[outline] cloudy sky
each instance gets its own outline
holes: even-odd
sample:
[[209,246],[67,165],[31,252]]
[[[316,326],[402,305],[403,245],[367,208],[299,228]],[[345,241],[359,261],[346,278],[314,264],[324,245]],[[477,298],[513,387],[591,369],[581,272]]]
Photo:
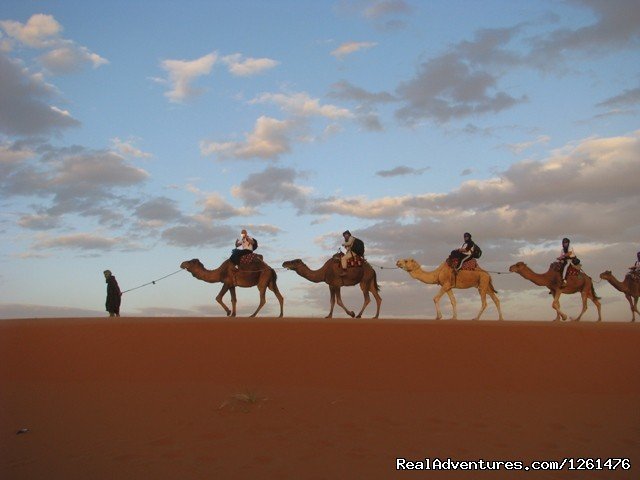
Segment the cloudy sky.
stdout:
[[[0,317],[104,315],[104,269],[112,269],[124,291],[176,271],[183,260],[197,258],[212,269],[227,257],[241,227],[260,240],[260,251],[271,266],[279,267],[285,259],[301,258],[315,269],[338,248],[345,228],[364,240],[371,264],[392,267],[398,258],[414,257],[427,269],[435,268],[469,231],[484,250],[482,266],[499,273],[520,259],[541,272],[557,256],[562,237],[569,236],[587,272],[595,278],[606,268],[621,278],[640,248],[640,4],[639,0],[461,1],[386,0],[181,2],[69,2],[4,0],[0,10]],[[210,315],[223,313],[212,300],[220,289],[181,273],[123,296],[123,315]],[[382,317],[433,317],[436,287],[419,284],[400,270],[377,270],[383,297]],[[549,294],[517,275],[493,275],[507,319],[552,319]],[[328,290],[278,268],[279,286],[285,297],[285,315],[323,316],[328,310]],[[604,282],[597,284],[605,320],[627,320],[631,317],[624,297]],[[461,317],[472,317],[480,305],[476,291],[457,291]],[[251,314],[258,300],[257,290],[244,290],[239,294],[239,314]],[[359,289],[352,288],[344,297],[352,309],[361,307]],[[564,299],[569,313],[577,313],[578,298]],[[269,294],[265,314],[277,312],[275,298]],[[494,307],[489,307],[484,318],[497,318]],[[596,319],[593,307],[584,319]]]

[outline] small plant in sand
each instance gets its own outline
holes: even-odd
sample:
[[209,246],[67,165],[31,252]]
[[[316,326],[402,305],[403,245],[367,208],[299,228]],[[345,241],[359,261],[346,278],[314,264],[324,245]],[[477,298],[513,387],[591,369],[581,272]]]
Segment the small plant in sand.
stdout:
[[239,410],[245,413],[249,412],[252,407],[257,405],[257,408],[261,408],[263,403],[267,401],[269,398],[259,396],[255,393],[248,390],[246,392],[233,394],[230,398],[224,401],[218,408],[218,410],[228,409],[232,411],[237,411]]

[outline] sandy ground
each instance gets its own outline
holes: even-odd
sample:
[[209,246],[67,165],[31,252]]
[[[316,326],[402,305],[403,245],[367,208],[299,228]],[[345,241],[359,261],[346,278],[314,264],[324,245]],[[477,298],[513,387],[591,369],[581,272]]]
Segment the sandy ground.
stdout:
[[[391,478],[458,479],[640,479],[640,325],[627,323],[582,323],[364,320],[149,318],[10,320],[0,322],[0,479],[387,479]],[[396,471],[397,458],[418,461],[450,458],[456,461],[562,461],[566,458],[629,459],[632,469],[564,471]]]

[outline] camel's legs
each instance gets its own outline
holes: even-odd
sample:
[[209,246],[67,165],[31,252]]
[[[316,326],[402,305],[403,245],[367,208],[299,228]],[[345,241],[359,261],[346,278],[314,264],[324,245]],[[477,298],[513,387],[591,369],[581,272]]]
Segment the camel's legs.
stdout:
[[479,287],[478,291],[480,295],[481,299],[481,308],[477,315],[473,320],[479,320],[482,314],[486,308],[487,307],[486,296],[486,291],[482,290]]
[[503,316],[501,310],[500,302],[499,299],[495,293],[491,290],[489,290],[488,293],[491,298],[493,301],[498,311],[499,315],[499,320],[503,320]]
[[336,287],[336,301],[338,305],[342,307],[347,314],[348,315],[352,317],[352,318],[355,317],[355,312],[351,311],[349,311],[343,303],[341,298],[341,294],[340,287]]
[[577,318],[571,319],[578,322],[588,308],[587,303],[587,299],[589,295],[587,290],[583,289],[581,292],[582,304],[582,309],[580,313]]
[[268,288],[273,291],[280,304],[280,312],[279,317],[283,317],[283,306],[284,300],[278,288],[276,282],[273,278],[269,284]]
[[363,295],[364,298],[363,305],[359,313],[357,314],[356,318],[361,318],[362,315],[364,311],[370,302],[370,297],[369,293],[370,285],[365,282],[361,282],[360,285]]
[[376,302],[376,313],[374,317],[372,318],[378,318],[379,316],[381,305],[382,299],[378,292],[376,291],[375,287],[375,283],[370,284],[370,291],[372,295],[373,295]]
[[260,300],[260,302],[257,308],[254,312],[250,317],[255,317],[265,304],[266,302],[266,292],[267,286],[265,285],[263,286],[259,286]]
[[595,305],[597,309],[598,315],[598,320],[596,321],[600,322],[602,320],[601,317],[601,304],[598,299],[594,298],[591,298],[592,301]]
[[438,320],[442,318],[442,314],[441,312],[439,303],[441,298],[445,293],[448,295],[453,307],[453,315],[452,319],[457,319],[456,301],[454,296],[451,290],[451,286],[447,285],[442,285],[439,291],[433,299],[435,305],[436,311],[436,319]]
[[332,318],[332,316],[335,304],[335,292],[334,287],[329,286],[330,292],[330,311],[328,315],[324,317],[327,318]]
[[232,312],[231,316],[235,317],[236,315],[236,309],[237,301],[236,290],[235,286],[230,286],[229,288],[231,297],[232,311]]
[[562,292],[558,289],[554,295],[554,299],[552,305],[552,307],[557,313],[555,321],[561,320],[559,319],[565,320],[567,319],[567,315],[563,313],[560,309],[560,304],[559,300],[561,293]]
[[452,320],[456,320],[457,318],[457,302],[453,292],[453,289],[451,289],[446,292],[450,300],[450,302],[452,306]]
[[[215,298],[218,303],[222,306],[225,311],[227,316],[231,316],[232,312],[227,306],[224,302],[223,299],[224,296],[229,289],[229,288],[230,287],[225,284],[224,283],[219,293]],[[232,292],[232,304],[234,308],[233,316],[235,316],[235,305],[233,302],[233,290]]]

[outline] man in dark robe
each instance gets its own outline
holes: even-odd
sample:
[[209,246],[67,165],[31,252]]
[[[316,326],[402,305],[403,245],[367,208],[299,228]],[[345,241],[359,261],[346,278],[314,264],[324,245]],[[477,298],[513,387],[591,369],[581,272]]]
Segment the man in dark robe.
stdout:
[[106,309],[111,317],[120,317],[121,294],[122,295],[118,284],[115,277],[109,270],[105,270],[104,274],[107,285]]

